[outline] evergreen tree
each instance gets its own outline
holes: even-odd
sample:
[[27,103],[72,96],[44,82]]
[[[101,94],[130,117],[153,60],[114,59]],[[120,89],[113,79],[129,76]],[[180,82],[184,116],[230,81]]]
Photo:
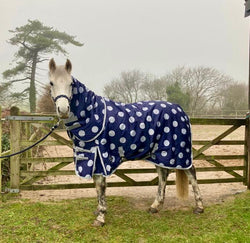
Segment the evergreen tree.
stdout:
[[180,82],[175,82],[167,86],[166,92],[167,94],[167,100],[170,102],[179,104],[185,111],[189,111],[190,100],[190,96],[187,92],[183,91],[179,83]]
[[18,51],[15,54],[15,58],[16,66],[11,69],[5,71],[3,74],[4,79],[8,79],[10,83],[21,82],[29,82],[29,87],[22,92],[28,93],[29,100],[30,104],[30,112],[36,112],[36,81],[37,64],[49,60],[45,57],[49,54],[54,53],[56,54],[61,53],[66,55],[67,53],[63,46],[67,44],[72,44],[76,46],[82,46],[83,44],[75,40],[75,36],[71,36],[64,32],[61,32],[51,27],[43,25],[40,21],[36,20],[28,20],[27,24],[10,31],[14,35],[9,41],[10,44],[19,47]]

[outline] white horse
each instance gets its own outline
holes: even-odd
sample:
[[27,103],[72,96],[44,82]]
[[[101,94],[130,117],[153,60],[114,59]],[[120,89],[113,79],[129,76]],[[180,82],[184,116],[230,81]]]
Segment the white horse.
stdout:
[[191,129],[188,117],[180,106],[167,102],[158,101],[140,102],[129,104],[118,103],[108,99],[96,95],[77,80],[71,76],[72,64],[68,59],[65,65],[57,66],[53,58],[49,63],[49,74],[51,89],[51,95],[54,100],[58,117],[64,120],[68,133],[74,144],[74,154],[76,174],[84,178],[93,178],[96,186],[98,202],[97,213],[97,217],[93,224],[96,226],[101,226],[105,224],[106,203],[105,199],[106,181],[106,177],[113,173],[123,161],[143,159],[155,164],[159,179],[158,189],[156,197],[149,210],[152,213],[157,213],[163,204],[165,196],[165,190],[167,178],[171,169],[176,169],[176,178],[177,192],[182,199],[188,194],[188,181],[192,183],[196,205],[194,212],[198,214],[204,211],[203,204],[199,188],[197,183],[195,167],[192,164]]

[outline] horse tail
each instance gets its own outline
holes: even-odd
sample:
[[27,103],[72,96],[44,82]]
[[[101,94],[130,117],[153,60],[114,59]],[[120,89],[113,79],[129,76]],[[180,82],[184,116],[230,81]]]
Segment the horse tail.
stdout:
[[188,198],[189,186],[189,181],[187,176],[184,170],[176,170],[176,183],[177,197],[184,200]]

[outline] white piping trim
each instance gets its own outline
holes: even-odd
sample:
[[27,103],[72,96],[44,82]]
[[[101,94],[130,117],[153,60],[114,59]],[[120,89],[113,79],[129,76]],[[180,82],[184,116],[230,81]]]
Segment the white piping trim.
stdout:
[[103,97],[102,96],[102,100],[104,104],[104,115],[102,127],[99,133],[94,137],[92,139],[86,140],[78,139],[80,138],[76,137],[79,141],[87,142],[91,142],[93,141],[100,136],[100,135],[104,130],[106,121],[107,113],[107,108],[106,103]]
[[107,172],[102,158],[101,152],[99,147],[98,146],[96,147],[99,154],[100,159],[103,169],[103,170],[105,174],[105,176],[107,176]]
[[168,169],[172,170],[170,169],[175,170],[186,170],[190,169],[193,165],[192,162],[189,167],[183,168],[181,168],[177,167],[179,168],[173,167],[163,166],[151,161],[147,159],[143,160],[145,161],[155,165],[156,166],[166,169]]

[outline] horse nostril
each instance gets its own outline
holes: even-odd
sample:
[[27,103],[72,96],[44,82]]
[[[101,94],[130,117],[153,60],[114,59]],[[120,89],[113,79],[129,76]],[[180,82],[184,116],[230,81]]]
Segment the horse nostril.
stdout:
[[62,118],[67,118],[70,110],[70,107],[69,106],[63,107],[60,108],[58,105],[57,109],[58,115]]

